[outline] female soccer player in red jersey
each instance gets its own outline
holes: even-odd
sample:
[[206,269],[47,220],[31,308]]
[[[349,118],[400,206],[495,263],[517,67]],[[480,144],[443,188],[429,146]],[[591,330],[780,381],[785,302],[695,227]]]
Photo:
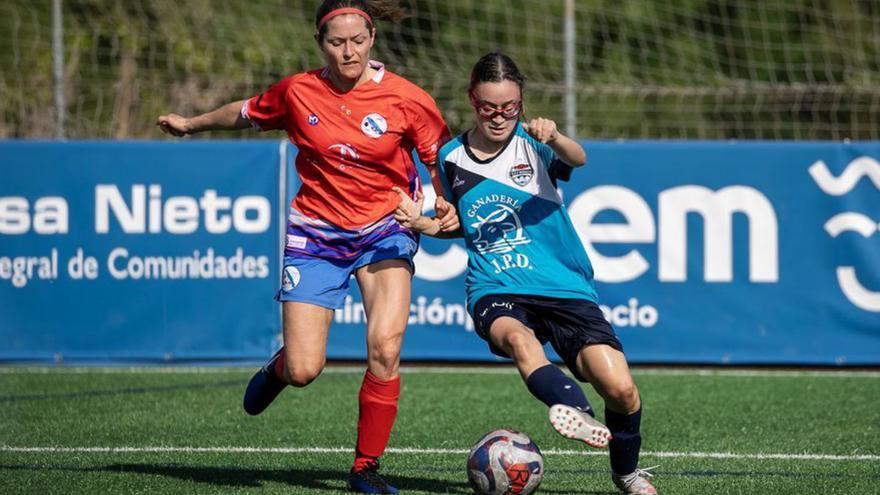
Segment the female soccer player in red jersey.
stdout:
[[[326,67],[289,76],[256,97],[228,104],[212,112],[190,118],[172,114],[160,116],[157,123],[163,131],[178,136],[208,130],[256,127],[262,130],[284,129],[298,149],[296,168],[302,184],[290,207],[281,288],[275,298],[282,302],[284,347],[251,379],[244,397],[244,410],[253,415],[261,413],[288,384],[304,388],[320,374],[325,364],[326,341],[334,309],[343,305],[352,273],[360,286],[367,317],[367,369],[360,391],[356,458],[348,479],[349,490],[364,493],[398,493],[377,473],[379,456],[384,452],[396,414],[400,390],[399,357],[410,306],[411,278],[418,237],[393,219],[398,199],[392,187],[415,193],[421,186],[410,152],[415,149],[424,163],[434,165],[439,148],[450,136],[434,100],[424,91],[369,58],[376,34],[375,19],[397,20],[403,14],[395,1],[357,0],[324,0],[316,12],[315,38],[326,60]],[[458,228],[454,209],[441,199],[435,206],[445,227]]]

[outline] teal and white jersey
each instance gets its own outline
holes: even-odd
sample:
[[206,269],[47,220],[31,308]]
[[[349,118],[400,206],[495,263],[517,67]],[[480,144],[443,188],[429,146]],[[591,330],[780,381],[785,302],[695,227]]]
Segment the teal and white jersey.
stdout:
[[445,195],[457,208],[469,258],[466,285],[469,312],[480,298],[493,294],[511,294],[583,299],[598,302],[593,279],[593,269],[556,188],[556,178],[567,180],[572,169],[558,159],[550,147],[532,138],[517,123],[517,128],[500,153],[490,160],[479,160],[469,149],[466,132],[449,142],[441,149],[438,159]]

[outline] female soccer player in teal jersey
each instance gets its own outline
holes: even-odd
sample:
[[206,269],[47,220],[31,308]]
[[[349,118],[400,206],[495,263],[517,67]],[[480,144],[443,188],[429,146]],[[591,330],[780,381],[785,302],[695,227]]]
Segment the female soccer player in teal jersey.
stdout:
[[[587,158],[581,145],[560,133],[552,120],[537,118],[521,124],[523,77],[510,57],[493,52],[481,58],[472,71],[469,94],[476,116],[476,126],[443,146],[437,160],[445,197],[457,207],[461,227],[469,257],[466,285],[468,305],[477,332],[496,354],[512,358],[530,392],[550,408],[550,421],[560,434],[600,448],[609,446],[613,481],[624,494],[656,494],[646,471],[636,468],[641,442],[640,428],[641,402],[618,338],[598,307],[592,267],[556,188],[556,179],[567,180],[573,168],[583,165]],[[431,236],[448,237],[436,219],[421,216],[421,197],[414,201],[404,190],[396,189],[402,200],[394,216],[404,226]],[[581,387],[548,360],[541,345],[549,341],[577,379],[590,382],[605,400],[607,428],[595,419]]]

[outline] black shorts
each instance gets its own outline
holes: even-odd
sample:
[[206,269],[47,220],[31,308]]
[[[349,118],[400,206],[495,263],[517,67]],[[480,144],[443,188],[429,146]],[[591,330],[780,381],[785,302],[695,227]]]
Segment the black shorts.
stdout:
[[500,294],[486,296],[478,300],[474,307],[473,317],[477,334],[488,343],[491,351],[498,356],[510,358],[505,352],[492,344],[489,334],[490,325],[498,318],[504,316],[512,317],[532,330],[539,341],[543,344],[549,342],[555,351],[563,360],[571,372],[580,380],[587,381],[578,372],[576,366],[577,356],[585,346],[596,344],[605,344],[622,352],[623,348],[614,331],[597,305],[590,301],[582,299],[565,299],[535,296]]

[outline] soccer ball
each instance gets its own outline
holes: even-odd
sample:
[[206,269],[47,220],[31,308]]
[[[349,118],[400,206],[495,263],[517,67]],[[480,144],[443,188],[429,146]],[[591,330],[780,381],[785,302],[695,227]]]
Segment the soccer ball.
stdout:
[[543,457],[537,446],[527,435],[511,429],[499,429],[486,434],[474,445],[468,457],[467,465],[469,482],[475,493],[483,495],[501,495],[518,494],[527,495],[536,491],[543,477]]

